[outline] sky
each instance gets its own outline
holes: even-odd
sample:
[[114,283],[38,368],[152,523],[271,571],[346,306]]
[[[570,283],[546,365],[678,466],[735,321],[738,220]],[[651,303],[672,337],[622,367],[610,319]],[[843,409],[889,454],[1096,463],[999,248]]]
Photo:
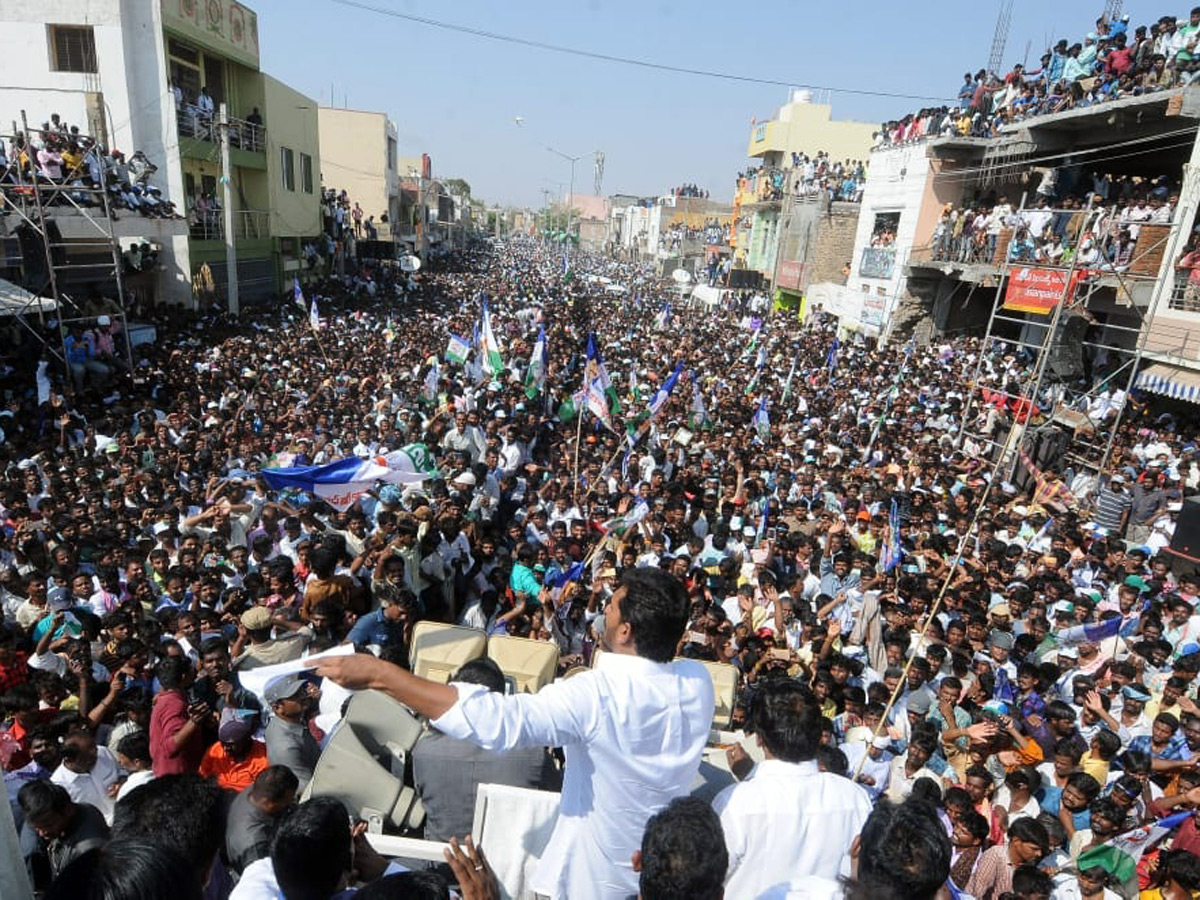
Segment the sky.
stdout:
[[[522,46],[428,26],[328,0],[249,0],[258,15],[261,68],[323,104],[386,112],[397,123],[402,157],[430,153],[435,177],[464,177],[476,197],[492,204],[541,207],[547,190],[560,197],[568,190],[570,164],[545,148],[584,158],[575,164],[575,194],[593,193],[593,151],[606,154],[602,194],[661,195],[680,183],[696,183],[715,199],[730,201],[737,172],[745,166],[752,119],[770,119],[788,98],[788,87],[657,71]],[[875,122],[898,117],[956,94],[964,72],[986,65],[1001,0],[817,3],[806,0],[779,0],[762,12],[748,4],[666,0],[361,0],[370,6],[521,38],[659,63],[773,80],[801,87],[832,88],[833,118]],[[1083,38],[1104,8],[1102,2],[1059,0],[1049,8],[1032,0],[1016,0],[1004,59],[1006,68],[1028,56],[1032,68],[1049,40]],[[1134,26],[1162,14],[1157,6],[1132,10]],[[851,89],[913,96],[868,96]]]

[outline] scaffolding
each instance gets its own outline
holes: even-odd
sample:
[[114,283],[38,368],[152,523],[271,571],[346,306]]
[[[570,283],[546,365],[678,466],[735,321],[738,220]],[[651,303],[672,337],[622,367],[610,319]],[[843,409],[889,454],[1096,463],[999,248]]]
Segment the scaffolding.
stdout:
[[[5,217],[7,236],[15,236],[14,229],[28,229],[21,246],[20,261],[24,298],[11,312],[18,324],[41,344],[43,351],[58,361],[62,371],[64,391],[73,395],[74,385],[67,359],[67,339],[72,326],[94,325],[98,317],[105,314],[119,327],[127,373],[132,373],[132,350],[126,306],[123,259],[114,226],[112,203],[106,184],[97,184],[84,177],[55,181],[42,177],[36,159],[29,158],[28,172],[20,163],[21,156],[32,151],[27,142],[31,134],[25,110],[21,112],[21,131],[0,136],[0,141],[13,150],[9,169],[0,171],[0,211]],[[115,296],[101,295],[102,307],[87,309],[66,288],[74,281],[112,285]],[[71,135],[76,147],[86,147],[84,165],[89,154],[101,153],[103,144],[88,135]],[[64,238],[60,225],[66,225],[78,237]],[[47,320],[47,309],[53,313],[51,322]]]
[[[1090,198],[1086,209],[1032,209],[1024,198],[999,242],[1002,260],[995,298],[964,403],[958,440],[961,447],[973,442],[999,460],[999,471],[1012,481],[1027,443],[1048,428],[1074,432],[1061,466],[1102,474],[1107,468],[1117,430],[1143,357],[1161,267],[1171,264],[1180,231],[1191,223],[1183,208],[1176,209],[1171,223],[1141,222],[1116,224],[1139,229],[1135,240],[1114,255],[1112,211],[1093,207]],[[1015,312],[1006,304],[1015,272],[1025,276],[1031,269],[1062,286],[1044,312]],[[1028,386],[1015,395],[1007,392],[1003,379],[993,386],[984,385],[985,367],[1000,348],[1025,357],[1029,377],[1011,379]],[[1028,259],[1018,240],[1031,220],[1054,226],[1066,249],[1057,259]],[[980,413],[998,401],[1012,416],[1007,431],[988,432],[979,427]],[[1100,323],[1097,314],[1110,318],[1119,310],[1135,324]],[[1104,371],[1088,373],[1084,353]],[[1015,337],[997,335],[1005,327],[1020,329]],[[1085,340],[1089,328],[1100,332]]]

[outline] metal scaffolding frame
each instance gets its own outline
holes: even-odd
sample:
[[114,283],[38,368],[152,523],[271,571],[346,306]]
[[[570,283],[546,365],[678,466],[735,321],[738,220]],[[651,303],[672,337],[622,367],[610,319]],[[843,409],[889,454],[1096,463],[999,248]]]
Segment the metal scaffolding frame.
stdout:
[[[1073,465],[1099,473],[1106,469],[1119,423],[1142,361],[1150,322],[1162,286],[1156,285],[1145,308],[1137,303],[1133,289],[1136,283],[1155,285],[1162,265],[1156,266],[1154,274],[1132,274],[1138,262],[1163,250],[1165,266],[1178,244],[1178,235],[1186,217],[1182,204],[1177,210],[1166,234],[1144,246],[1139,239],[1124,272],[1113,268],[1082,268],[1079,259],[1080,244],[1096,222],[1090,198],[1079,228],[1071,237],[1069,264],[1012,260],[1011,246],[1002,263],[995,298],[970,381],[957,440],[959,447],[969,438],[1000,455],[1001,470],[1010,481],[1020,463],[1020,451],[1031,436],[1051,427],[1075,428],[1076,434],[1066,458]],[[1128,298],[1128,311],[1137,318],[1136,326],[1103,323],[1107,342],[1078,340],[1079,347],[1104,352],[1121,361],[1101,379],[1094,378],[1081,390],[1047,370],[1051,355],[1062,342],[1065,313],[1081,316],[1091,324],[1098,323],[1088,305],[1103,289]],[[984,405],[981,378],[985,361],[999,342],[1032,354],[1032,387],[1011,399],[1029,412],[997,440],[972,426]],[[1063,292],[1043,322],[1036,313],[1025,313],[1026,319],[1004,309],[1005,297],[1012,268],[1036,268],[1065,273]],[[1120,389],[1124,399],[1110,422],[1094,421],[1087,412],[1103,391]],[[996,323],[1041,329],[1041,341],[996,337]],[[1135,335],[1132,348],[1115,342],[1122,333]],[[1075,216],[1080,210],[1048,209],[1040,211]],[[1021,220],[1027,209],[1024,196],[1013,220]],[[1002,384],[993,393],[1007,397]],[[1080,438],[1080,427],[1090,436]]]
[[[43,284],[31,284],[27,273],[24,286],[29,292],[28,300],[15,312],[17,322],[39,341],[45,350],[57,359],[63,368],[65,393],[72,394],[75,386],[67,363],[66,340],[71,326],[94,323],[97,315],[107,315],[120,325],[128,374],[132,372],[132,349],[129,334],[121,250],[114,229],[111,201],[105,185],[95,186],[79,181],[73,184],[51,182],[37,177],[37,163],[31,160],[35,180],[28,181],[18,164],[10,169],[15,181],[0,188],[0,210],[14,214],[19,222],[32,230],[44,253],[45,277]],[[115,282],[116,299],[105,298],[107,305],[101,313],[89,314],[62,288],[65,273],[96,272],[94,280]],[[68,213],[73,221],[81,222],[97,236],[73,240],[63,240],[54,216],[58,210]],[[42,302],[44,298],[53,300],[58,343],[45,333],[46,319]],[[72,251],[107,251],[109,258],[103,262],[71,261],[67,254]],[[73,135],[74,139],[96,150],[101,144],[87,135]],[[21,110],[22,137],[27,140],[30,133],[26,112]],[[12,147],[16,156],[15,135],[0,134],[0,140]],[[22,269],[28,272],[32,262],[22,252]],[[35,315],[40,328],[35,328],[30,321]]]

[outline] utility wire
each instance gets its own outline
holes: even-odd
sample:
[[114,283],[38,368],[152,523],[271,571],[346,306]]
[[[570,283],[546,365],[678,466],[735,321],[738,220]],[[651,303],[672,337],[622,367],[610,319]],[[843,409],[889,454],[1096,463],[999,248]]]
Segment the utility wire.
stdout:
[[487,39],[553,52],[660,71],[718,79],[743,83],[806,89],[863,96],[948,103],[958,102],[951,98],[799,83],[688,67],[676,66],[639,59],[560,45],[432,19],[377,6],[357,0],[330,0],[337,4],[431,27]]

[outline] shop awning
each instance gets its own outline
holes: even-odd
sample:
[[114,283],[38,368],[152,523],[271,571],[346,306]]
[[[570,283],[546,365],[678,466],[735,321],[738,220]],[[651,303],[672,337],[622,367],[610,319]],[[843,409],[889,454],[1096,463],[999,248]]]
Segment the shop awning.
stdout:
[[1139,373],[1134,386],[1140,389],[1188,402],[1200,404],[1200,372],[1164,364],[1151,364]]

